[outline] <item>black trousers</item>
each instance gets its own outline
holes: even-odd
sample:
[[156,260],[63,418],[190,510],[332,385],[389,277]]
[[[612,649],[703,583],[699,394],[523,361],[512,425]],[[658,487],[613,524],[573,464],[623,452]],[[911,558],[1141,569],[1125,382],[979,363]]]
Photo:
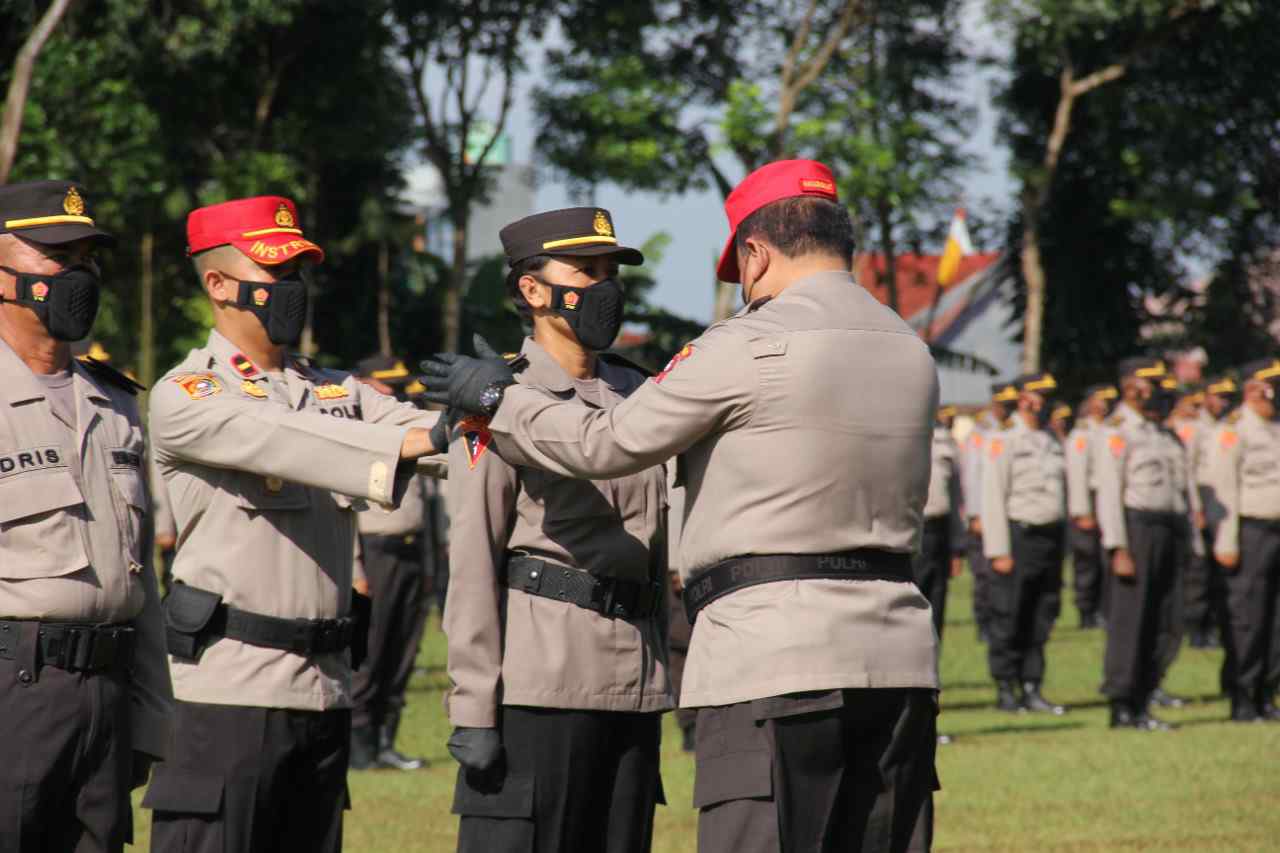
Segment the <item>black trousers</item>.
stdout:
[[129,695],[126,677],[118,673],[78,674],[51,667],[36,667],[35,641],[38,622],[23,623],[17,637],[9,630],[0,635],[0,715],[4,728],[0,750],[0,850],[10,853],[117,853],[133,838],[129,795],[132,752],[129,722]]
[[1038,526],[1010,522],[1013,570],[1009,575],[992,574],[992,618],[988,656],[991,675],[997,681],[1043,681],[1045,669],[1044,649],[1061,609],[1062,570],[1064,542],[1064,527],[1062,523]]
[[1190,527],[1186,518],[1177,514],[1126,510],[1126,519],[1129,547],[1136,569],[1135,578],[1110,577],[1110,597],[1102,692],[1112,699],[1129,701],[1135,706],[1143,706],[1176,655],[1182,639],[1182,593],[1180,572],[1189,543]]
[[427,615],[426,578],[422,556],[422,541],[418,536],[407,542],[404,537],[362,535],[361,539],[366,574],[372,599],[367,658],[354,675],[352,686],[352,726],[379,726],[391,716],[399,713],[405,705],[405,695],[424,630]]
[[1223,633],[1235,663],[1231,691],[1246,695],[1259,704],[1271,700],[1280,684],[1280,521],[1242,518],[1240,524],[1240,563],[1235,571],[1227,574],[1228,602],[1227,630]]
[[1092,530],[1082,530],[1073,523],[1067,522],[1067,536],[1073,563],[1073,581],[1075,606],[1081,615],[1104,613],[1103,601],[1105,558],[1101,542],[1101,533],[1096,527]]
[[907,850],[921,810],[938,785],[935,771],[937,692],[924,689],[847,689],[769,698],[699,710],[694,805],[699,808],[698,853],[876,853]]
[[593,711],[504,706],[498,711],[506,764],[485,775],[459,769],[452,812],[460,816],[458,853],[576,853],[583,850],[604,853],[647,853],[651,845],[654,808],[663,801],[660,776],[660,714]]
[[276,853],[280,851],[306,851],[310,853],[339,853],[342,845],[343,811],[350,806],[346,785],[351,714],[348,710],[310,711],[201,704],[175,701],[173,738],[168,759],[156,767],[142,806],[153,810],[152,853]]
[[[675,592],[674,587],[668,584],[669,641],[668,674],[675,696],[678,702],[684,669],[693,629],[687,618],[681,597]],[[682,708],[675,711],[677,723],[681,729],[688,729],[696,723],[696,709]]]
[[989,635],[991,618],[991,578],[993,574],[983,550],[983,539],[981,535],[976,535],[971,532],[968,538],[968,560],[973,579],[972,604],[975,622],[979,631]]
[[952,549],[950,520],[948,516],[926,518],[922,530],[921,548],[913,560],[913,566],[916,585],[929,601],[933,612],[933,620],[939,639],[942,637],[949,580]]

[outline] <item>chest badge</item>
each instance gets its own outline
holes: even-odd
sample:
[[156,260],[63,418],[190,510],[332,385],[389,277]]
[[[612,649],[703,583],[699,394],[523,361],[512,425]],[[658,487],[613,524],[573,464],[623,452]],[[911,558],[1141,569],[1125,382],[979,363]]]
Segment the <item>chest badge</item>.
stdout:
[[283,489],[284,483],[283,479],[273,476],[267,476],[265,479],[265,487],[268,492],[273,494],[277,494]]
[[259,399],[266,399],[268,395],[265,389],[255,382],[246,379],[241,385],[241,390],[249,396]]

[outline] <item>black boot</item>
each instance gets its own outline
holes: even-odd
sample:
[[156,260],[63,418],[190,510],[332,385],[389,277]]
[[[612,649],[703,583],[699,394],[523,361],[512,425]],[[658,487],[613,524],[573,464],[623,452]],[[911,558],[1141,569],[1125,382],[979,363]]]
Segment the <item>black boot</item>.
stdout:
[[1257,706],[1250,695],[1243,691],[1238,691],[1232,696],[1231,707],[1231,718],[1232,722],[1250,723],[1257,722],[1262,719]]
[[1016,712],[1025,710],[1018,696],[1015,683],[1011,681],[998,681],[997,704],[997,709],[1001,711],[1012,712]]
[[373,725],[367,724],[360,726],[353,726],[351,732],[351,742],[349,764],[349,768],[353,770],[363,770],[376,769],[379,765],[377,759],[377,733]]
[[1023,683],[1023,707],[1032,712],[1045,712],[1060,716],[1065,713],[1065,707],[1050,702],[1044,698],[1040,692],[1040,682],[1028,681]]
[[1276,690],[1270,687],[1264,689],[1261,695],[1261,699],[1258,703],[1259,715],[1264,721],[1273,722],[1280,722],[1280,708],[1275,704]]
[[1100,624],[1099,615],[1095,612],[1092,611],[1088,612],[1080,612],[1079,628],[1083,630],[1090,630],[1099,628]]
[[409,757],[396,750],[394,746],[398,732],[400,717],[400,711],[391,711],[386,714],[384,722],[379,731],[379,735],[377,759],[378,763],[389,768],[408,771],[421,769],[427,765],[427,761],[423,758]]
[[1154,705],[1164,708],[1181,708],[1188,702],[1185,698],[1169,693],[1158,687],[1152,692],[1150,699]]
[[1110,704],[1110,727],[1114,729],[1119,728],[1130,728],[1134,727],[1135,719],[1130,702],[1124,699],[1113,699]]

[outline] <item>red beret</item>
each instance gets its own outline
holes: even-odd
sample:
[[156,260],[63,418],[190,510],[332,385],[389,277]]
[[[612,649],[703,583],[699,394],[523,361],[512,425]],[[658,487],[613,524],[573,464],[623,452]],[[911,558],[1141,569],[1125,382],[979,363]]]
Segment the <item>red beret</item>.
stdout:
[[319,246],[303,237],[294,202],[281,196],[260,196],[235,200],[200,208],[191,212],[187,220],[187,252],[191,255],[223,245],[231,245],[256,262],[265,265],[278,265],[306,253],[313,253],[323,262],[324,254]]
[[767,204],[791,197],[810,196],[837,201],[838,197],[834,176],[828,167],[818,161],[797,159],[778,161],[766,165],[749,174],[726,199],[725,208],[729,220],[730,234],[718,263],[717,276],[721,282],[738,283],[740,279],[734,242],[739,225],[747,217]]

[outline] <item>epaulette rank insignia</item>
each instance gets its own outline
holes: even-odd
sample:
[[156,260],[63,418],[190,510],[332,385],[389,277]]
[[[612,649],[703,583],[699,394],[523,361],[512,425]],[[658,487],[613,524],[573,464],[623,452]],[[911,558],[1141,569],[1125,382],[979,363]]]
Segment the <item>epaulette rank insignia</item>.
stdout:
[[332,383],[314,386],[314,393],[317,399],[322,400],[327,400],[340,399],[349,396],[349,392],[344,386]]

